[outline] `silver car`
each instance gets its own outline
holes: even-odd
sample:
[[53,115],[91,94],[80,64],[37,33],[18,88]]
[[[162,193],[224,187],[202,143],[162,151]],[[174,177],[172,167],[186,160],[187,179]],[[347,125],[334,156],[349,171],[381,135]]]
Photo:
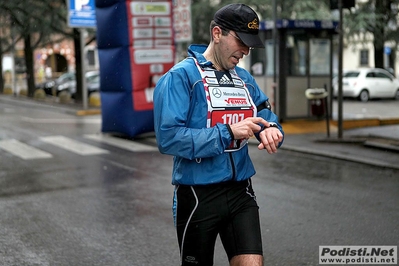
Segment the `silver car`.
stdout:
[[[66,91],[70,93],[73,99],[75,96],[77,83],[76,85],[76,75],[73,73],[68,75],[69,78],[64,81],[66,82],[61,83],[56,86],[56,94],[59,95],[62,91]],[[93,79],[95,79],[100,76],[99,75],[99,71],[89,71],[88,73],[87,71],[85,75],[86,79],[86,86],[91,83]],[[92,91],[88,91],[89,95]]]

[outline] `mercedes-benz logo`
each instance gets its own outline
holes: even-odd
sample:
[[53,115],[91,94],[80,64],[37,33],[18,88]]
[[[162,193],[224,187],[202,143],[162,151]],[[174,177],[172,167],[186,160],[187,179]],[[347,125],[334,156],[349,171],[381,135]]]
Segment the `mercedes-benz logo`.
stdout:
[[212,94],[217,98],[220,98],[222,95],[221,90],[219,88],[215,88],[212,90]]

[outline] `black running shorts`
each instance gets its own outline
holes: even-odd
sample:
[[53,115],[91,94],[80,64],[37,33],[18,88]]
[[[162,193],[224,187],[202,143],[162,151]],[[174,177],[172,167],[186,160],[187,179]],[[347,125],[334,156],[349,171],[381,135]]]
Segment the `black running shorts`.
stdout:
[[182,265],[186,265],[209,266],[213,265],[214,249],[217,236],[219,234],[223,245],[229,260],[236,255],[247,254],[257,254],[262,255],[262,244],[259,219],[258,207],[250,180],[238,182],[229,182],[213,185],[193,186],[176,185],[175,198],[177,204],[176,217],[176,224],[178,240],[181,254]]

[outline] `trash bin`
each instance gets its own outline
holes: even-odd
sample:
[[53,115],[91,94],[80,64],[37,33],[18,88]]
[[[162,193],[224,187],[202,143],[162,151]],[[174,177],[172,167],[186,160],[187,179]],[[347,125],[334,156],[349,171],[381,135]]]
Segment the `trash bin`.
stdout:
[[310,103],[310,106],[311,114],[318,117],[325,115],[326,105],[325,107],[326,102],[325,99],[328,95],[328,92],[323,88],[310,88],[305,91],[305,94]]

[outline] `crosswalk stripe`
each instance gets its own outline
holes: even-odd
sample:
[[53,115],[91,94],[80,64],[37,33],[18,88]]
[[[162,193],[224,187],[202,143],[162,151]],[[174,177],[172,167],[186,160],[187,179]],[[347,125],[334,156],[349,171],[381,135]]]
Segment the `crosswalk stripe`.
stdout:
[[104,154],[109,153],[109,151],[87,144],[77,141],[71,139],[63,136],[49,136],[45,137],[40,137],[40,141],[41,140],[45,142],[70,151],[76,153],[80,155],[89,155]]
[[0,149],[2,149],[14,155],[23,159],[28,159],[26,160],[33,159],[52,158],[51,154],[41,150],[33,147],[14,139],[9,139],[5,140],[0,140]]
[[85,137],[86,138],[90,139],[104,143],[124,149],[135,152],[154,151],[159,150],[155,147],[135,142],[131,140],[127,140],[109,136],[105,135],[95,134],[86,134]]
[[53,124],[101,124],[101,118],[83,118],[78,120],[75,118],[68,119],[64,118],[35,118],[25,117],[21,117],[21,120],[32,123],[40,123],[44,124],[48,123]]

